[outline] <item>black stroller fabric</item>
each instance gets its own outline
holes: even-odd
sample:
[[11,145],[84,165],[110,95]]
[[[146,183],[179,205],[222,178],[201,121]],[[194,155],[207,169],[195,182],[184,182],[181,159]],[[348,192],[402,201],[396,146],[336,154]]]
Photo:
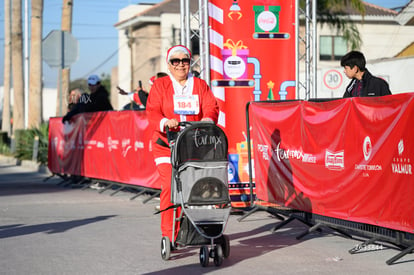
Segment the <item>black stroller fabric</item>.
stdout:
[[177,166],[185,162],[192,161],[227,161],[228,147],[227,138],[222,129],[213,124],[202,124],[202,128],[199,124],[195,124],[186,128],[185,133],[179,135],[176,141],[175,146],[178,148],[186,148],[186,150],[175,150],[173,157],[173,165]]
[[[180,224],[180,228],[175,242],[181,246],[195,245],[193,246],[209,244],[211,243],[210,239],[206,238],[199,233],[191,222],[187,216],[182,216]],[[211,235],[216,235],[220,233],[221,227],[205,225],[200,228],[204,234]],[[214,244],[222,244],[224,241],[221,235],[221,237],[214,240]]]
[[199,234],[191,222],[187,217],[188,216],[183,216],[181,220],[180,227],[176,241],[179,245],[183,246],[192,245],[199,245],[208,244],[210,243],[209,239],[206,238]]

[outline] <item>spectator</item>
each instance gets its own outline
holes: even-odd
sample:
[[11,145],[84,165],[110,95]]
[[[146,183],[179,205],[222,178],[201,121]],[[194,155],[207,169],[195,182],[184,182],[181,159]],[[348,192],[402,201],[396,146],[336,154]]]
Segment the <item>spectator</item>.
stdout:
[[141,81],[138,82],[138,86],[136,90],[128,93],[126,92],[118,86],[117,87],[118,91],[119,89],[119,94],[123,95],[127,95],[130,99],[132,101],[136,103],[139,107],[139,109],[145,109],[149,92],[153,84],[156,79],[162,77],[167,76],[169,75],[163,72],[158,72],[157,75],[151,77],[149,81],[149,87],[148,91],[143,89],[142,86]]
[[384,80],[380,78],[373,76],[366,68],[366,61],[364,55],[360,52],[356,51],[352,51],[344,55],[341,59],[341,64],[344,68],[344,72],[351,81],[347,87],[343,97],[358,97],[377,96],[390,95],[391,93],[388,83]]
[[79,101],[83,93],[80,89],[77,88],[73,90],[69,93],[68,100],[68,104],[67,108],[68,108],[67,112],[71,111],[74,107]]
[[[189,50],[184,46],[178,45],[169,49],[167,53],[167,61],[169,73],[169,77],[163,77],[155,81],[153,86],[149,95],[147,107],[148,117],[154,129],[152,144],[154,159],[158,171],[160,176],[161,190],[160,200],[161,220],[161,229],[163,237],[168,237],[173,243],[177,235],[179,224],[177,223],[175,227],[176,231],[172,233],[174,210],[168,208],[172,206],[171,199],[171,181],[172,167],[170,161],[170,150],[166,134],[166,127],[174,131],[178,130],[178,125],[180,121],[212,121],[217,122],[219,110],[217,102],[207,83],[203,80],[192,76],[189,72],[190,68],[191,54]],[[197,104],[181,104],[184,108],[177,109],[175,104],[178,99],[182,102],[195,103]],[[179,208],[176,215],[180,214]]]
[[96,75],[92,75],[88,77],[88,86],[90,91],[89,95],[85,93],[79,98],[79,102],[63,117],[62,122],[70,121],[73,116],[80,113],[87,112],[93,112],[114,110],[108,98],[109,94],[105,88],[105,87],[101,85],[100,78]]

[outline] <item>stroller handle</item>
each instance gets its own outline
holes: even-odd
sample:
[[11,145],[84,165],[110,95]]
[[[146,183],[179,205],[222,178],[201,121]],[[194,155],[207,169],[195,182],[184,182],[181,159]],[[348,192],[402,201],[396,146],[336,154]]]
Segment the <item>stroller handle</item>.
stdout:
[[[212,121],[181,121],[183,122],[179,122],[178,127],[188,127],[192,125],[199,124],[214,124],[214,122]],[[172,140],[173,141],[177,138],[178,132],[174,131],[170,131],[169,127],[167,125],[166,127],[166,132],[168,141],[170,144]]]

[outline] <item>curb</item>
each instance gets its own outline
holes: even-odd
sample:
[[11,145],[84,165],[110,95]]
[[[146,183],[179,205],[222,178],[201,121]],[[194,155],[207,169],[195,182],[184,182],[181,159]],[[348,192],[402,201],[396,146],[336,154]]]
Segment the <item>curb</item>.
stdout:
[[38,163],[33,161],[27,160],[19,160],[11,156],[0,155],[0,162],[3,163],[11,165],[20,166],[37,172],[49,175],[53,174],[49,171],[49,170],[47,166],[43,165],[41,165]]

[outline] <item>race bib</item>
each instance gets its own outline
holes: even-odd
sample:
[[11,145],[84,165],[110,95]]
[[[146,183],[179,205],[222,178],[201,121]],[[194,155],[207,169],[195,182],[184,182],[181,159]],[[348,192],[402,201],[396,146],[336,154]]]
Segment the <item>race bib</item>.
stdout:
[[174,95],[174,112],[175,114],[186,115],[195,115],[199,114],[200,107],[199,106],[199,100],[198,95]]

